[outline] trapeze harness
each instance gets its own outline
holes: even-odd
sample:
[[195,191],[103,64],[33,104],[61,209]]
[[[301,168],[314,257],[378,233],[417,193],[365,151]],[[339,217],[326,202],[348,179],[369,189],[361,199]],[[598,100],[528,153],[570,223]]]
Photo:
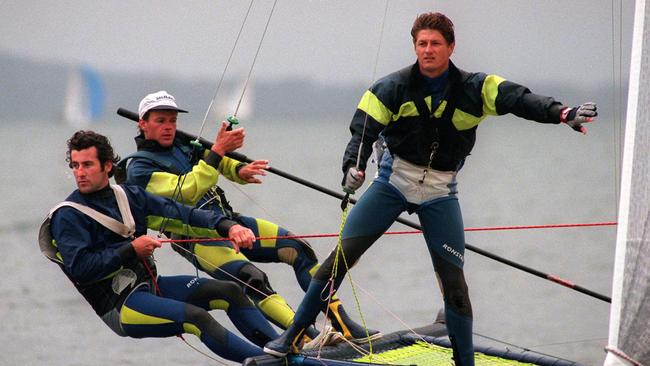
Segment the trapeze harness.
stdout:
[[146,257],[147,265],[153,272],[148,272],[142,263],[138,261],[132,262],[105,278],[90,284],[80,284],[71,277],[65,269],[61,255],[52,236],[50,228],[52,215],[61,207],[71,207],[83,213],[111,231],[125,238],[132,238],[135,231],[135,222],[131,212],[127,196],[122,187],[118,185],[110,185],[115,195],[119,210],[124,222],[123,223],[92,208],[72,201],[65,201],[52,208],[40,227],[39,234],[39,246],[42,253],[45,257],[58,265],[78,290],[91,305],[97,314],[115,333],[121,336],[127,336],[120,323],[120,308],[130,294],[140,286],[148,285],[152,292],[156,290],[152,280],[156,276],[155,265],[151,257]]

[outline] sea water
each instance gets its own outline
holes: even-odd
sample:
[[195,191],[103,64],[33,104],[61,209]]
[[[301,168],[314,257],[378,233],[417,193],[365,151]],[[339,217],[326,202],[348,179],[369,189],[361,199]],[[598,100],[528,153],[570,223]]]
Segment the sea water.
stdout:
[[[65,159],[66,141],[76,128],[51,122],[14,121],[0,125],[2,207],[1,240],[3,248],[0,288],[0,365],[212,365],[216,363],[185,345],[179,338],[137,340],[115,336],[102,322],[58,268],[40,255],[37,245],[38,227],[50,208],[62,200],[76,187]],[[508,117],[488,119],[479,129],[476,147],[459,176],[460,200],[466,227],[480,227],[616,221],[617,203],[618,138],[610,123],[592,124],[587,137],[573,132],[565,126],[545,125]],[[602,363],[608,330],[609,304],[467,251],[465,269],[474,311],[475,343],[494,344],[493,339],[591,365]],[[430,323],[443,304],[426,247],[420,235],[388,235],[379,239],[351,272],[356,292],[347,279],[339,293],[353,317],[360,321],[361,313],[369,327],[387,332]],[[525,265],[555,275],[609,296],[615,243],[615,227],[586,227],[582,228],[468,232],[465,240],[470,244]],[[348,139],[347,121],[264,120],[259,116],[243,124],[247,129],[246,145],[240,151],[255,159],[269,159],[271,166],[338,191],[342,175],[340,168],[341,156]],[[342,220],[338,200],[269,173],[263,184],[242,186],[220,181],[236,211],[277,222],[298,234],[337,233]],[[118,153],[124,156],[134,150],[135,124],[116,118],[87,127],[109,136]],[[278,264],[260,264],[276,290],[295,308],[303,295],[289,266]],[[197,273],[189,263],[166,246],[156,252],[159,272],[164,275]],[[335,238],[309,240],[321,260],[336,244]],[[179,122],[179,127],[194,133],[200,129],[197,121]],[[211,313],[229,329],[234,329],[222,312]],[[206,350],[194,336],[184,337],[199,349]],[[203,136],[211,140],[217,126],[209,126]],[[413,230],[397,223],[390,230]],[[417,222],[417,217],[404,215],[406,219]]]

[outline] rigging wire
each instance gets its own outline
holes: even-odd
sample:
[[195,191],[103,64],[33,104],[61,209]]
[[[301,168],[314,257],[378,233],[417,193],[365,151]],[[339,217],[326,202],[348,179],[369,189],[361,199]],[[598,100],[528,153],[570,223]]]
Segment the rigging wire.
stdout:
[[[349,200],[351,192],[347,191],[341,203],[342,215],[339,233],[334,258],[334,265],[329,280],[328,280],[330,288],[327,300],[327,307],[328,309],[335,291],[334,288],[335,279],[337,274],[339,254],[343,260],[347,276],[351,286],[353,297],[355,301],[356,309],[361,319],[362,325],[365,331],[369,347],[369,354],[371,361],[373,356],[373,346],[363,312],[357,295],[349,265],[342,247],[342,234],[347,218],[349,207]],[[376,76],[376,72],[380,54],[388,8],[389,4],[389,0],[385,0],[384,12],[381,23],[380,30],[374,64],[372,78],[373,83]],[[363,145],[363,141],[367,124],[368,114],[366,114],[360,143],[357,154],[356,169],[359,170],[359,162]]]
[[[212,99],[207,109],[198,134],[194,140],[189,143],[196,148],[202,147],[201,141],[199,141],[209,114],[220,89],[225,75],[249,15],[254,0],[251,0],[247,9],[244,19],[236,37],[223,71],[217,85]],[[236,116],[240,106],[260,50],[270,22],[277,0],[275,0],[266,22],[264,30],[256,51],[253,61],[248,73],[244,86],[233,115],[227,118],[231,125],[239,123]],[[176,201],[182,200],[182,187],[187,177],[187,173],[178,177],[176,186],[171,198]],[[264,295],[261,291],[256,289],[215,265],[212,265],[234,281],[246,286]],[[221,364],[226,364],[200,350],[189,343],[184,337],[180,336],[186,345],[203,355]],[[170,219],[165,217],[161,222],[158,237],[163,236],[166,227]],[[198,258],[201,257],[181,246],[174,244],[178,248],[185,251]],[[196,266],[196,277],[200,277]],[[206,263],[210,263],[207,260],[203,259]]]
[[254,56],[253,61],[249,70],[240,96],[237,103],[233,116],[235,120],[242,101],[252,74],[253,69],[255,65],[264,39],[267,33],[268,28],[274,11],[278,0],[274,0],[273,4],[268,17],[261,37]]
[[[622,155],[622,140],[624,137],[623,110],[624,100],[623,102],[622,79],[623,72],[622,67],[622,56],[623,52],[622,45],[622,38],[623,8],[622,1],[611,0],[611,23],[612,71],[612,85],[613,127],[614,131],[613,136],[614,161],[613,165],[614,189],[614,204],[615,212],[618,213],[619,206],[620,186],[620,174]],[[618,9],[616,9],[616,3],[618,3]]]
[[[245,15],[238,32],[219,80],[215,89],[213,97],[208,106],[198,133],[195,140],[189,142],[190,144],[196,148],[201,148],[202,146],[200,139],[209,114],[220,89],[226,73],[238,44],[242,33],[251,10],[254,0],[251,0],[247,9]],[[182,200],[182,189],[188,173],[178,177],[176,186],[170,198],[175,201]],[[159,229],[159,237],[163,232],[168,222],[168,218],[164,218],[161,222],[161,225]],[[261,41],[258,47],[258,52],[261,45]],[[231,123],[235,123],[232,120]]]
[[[204,117],[200,130],[196,137],[196,139],[189,142],[195,147],[202,147],[200,140],[208,115],[216,98],[224,77],[233,55],[251,10],[254,0],[251,0],[248,7],[243,21],[237,35],[229,56],[216,88],[215,92]],[[243,89],[233,116],[229,117],[228,119],[231,124],[237,124],[238,122],[236,115],[242,100],[258,56],[277,2],[277,0],[275,0],[272,7],[266,22],[264,30],[257,47],[255,55],[247,76]],[[182,200],[182,188],[188,173],[178,177],[177,184],[171,199],[178,201],[179,196]],[[159,232],[163,233],[168,221],[167,218],[162,220]]]
[[182,336],[178,337],[190,348],[196,352],[216,362],[221,365],[227,366],[231,365],[228,363],[211,355],[204,351],[193,345],[183,337]]
[[214,93],[213,97],[210,102],[203,119],[199,132],[195,141],[194,141],[193,145],[197,144],[200,138],[207,120],[207,118],[210,112],[218,94],[234,53],[244,28],[252,7],[254,0],[251,0],[247,10],[232,47],[226,63],[222,72]]
[[[270,220],[277,223],[283,221],[278,219],[277,215],[272,213],[261,203],[251,195],[242,189],[241,185],[229,180],[225,181],[234,189],[262,211],[263,211],[265,219]],[[311,246],[308,242],[307,244],[311,249]],[[278,237],[279,240],[282,237]]]
[[[384,34],[385,22],[387,15],[389,0],[386,0],[385,4],[384,13],[381,24],[380,31],[380,35],[378,41],[377,50],[374,63],[373,72],[371,78],[371,85],[375,82],[380,53],[381,51],[381,46]],[[365,114],[364,123],[360,144],[358,150],[356,164],[356,169],[359,170],[359,162],[361,158],[361,153],[363,146],[363,142],[367,126],[368,117],[368,113]],[[370,102],[368,98],[366,109],[368,109]]]
[[[541,278],[555,283],[570,289],[600,300],[611,303],[611,298],[607,296],[594,291],[579,285],[553,274],[543,272],[514,261],[492,255],[487,256],[512,267],[523,271]],[[331,237],[338,236],[338,234],[317,234],[315,235],[296,235],[286,236],[264,237],[256,237],[256,240],[265,240],[283,238],[302,238],[325,237]],[[230,240],[227,238],[209,238],[205,239],[199,239],[161,240],[161,243],[172,243],[173,246],[183,242],[191,242],[202,241],[206,242],[217,241],[225,241]],[[411,232],[388,232],[394,234],[413,234],[418,232],[409,231]],[[335,267],[332,272],[336,274],[337,263],[339,255],[337,254],[335,261]],[[331,292],[321,299],[329,301],[332,294]],[[487,254],[482,250],[476,248],[477,254]],[[329,279],[330,285],[333,281],[333,276]],[[340,256],[345,260],[344,254]],[[353,282],[351,276],[347,277]],[[346,267],[347,269],[347,264],[344,260]],[[337,243],[337,251],[339,246]]]

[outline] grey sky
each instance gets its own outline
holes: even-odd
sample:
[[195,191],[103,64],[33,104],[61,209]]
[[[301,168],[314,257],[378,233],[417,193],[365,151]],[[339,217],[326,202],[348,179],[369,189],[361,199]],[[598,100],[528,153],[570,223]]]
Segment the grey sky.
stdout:
[[[249,3],[245,1],[193,1],[163,2],[147,0],[135,1],[55,1],[9,0],[0,3],[0,52],[42,60],[87,63],[101,70],[164,74],[185,78],[219,78]],[[456,24],[457,44],[454,60],[464,69],[493,72],[514,80],[569,79],[588,84],[610,80],[613,72],[612,59],[618,53],[620,19],[619,8],[624,10],[623,32],[628,29],[633,1],[591,0],[408,1],[389,1],[376,78],[413,61],[409,29],[416,14],[430,10],[445,12]],[[372,78],[385,3],[381,1],[279,0],[254,70],[254,78],[271,79],[295,75],[303,75],[323,82],[356,81],[368,83]],[[272,0],[256,0],[228,73],[227,77],[243,77],[247,73],[272,4]],[[629,46],[628,35],[622,37],[625,51]]]

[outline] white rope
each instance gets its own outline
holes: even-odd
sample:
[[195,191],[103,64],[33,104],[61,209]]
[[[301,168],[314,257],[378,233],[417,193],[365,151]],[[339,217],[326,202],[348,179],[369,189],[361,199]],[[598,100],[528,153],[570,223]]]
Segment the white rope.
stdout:
[[[378,63],[380,54],[384,31],[385,22],[387,15],[389,0],[386,0],[385,5],[384,14],[382,19],[380,31],[380,35],[378,40],[377,51],[375,57],[374,65],[371,80],[371,85],[375,82],[377,70]],[[364,124],[356,161],[356,169],[359,170],[359,162],[361,157],[361,153],[363,146],[363,142],[367,126],[368,115],[366,112],[364,120]],[[370,101],[369,99],[367,103],[366,109],[368,109]]]

